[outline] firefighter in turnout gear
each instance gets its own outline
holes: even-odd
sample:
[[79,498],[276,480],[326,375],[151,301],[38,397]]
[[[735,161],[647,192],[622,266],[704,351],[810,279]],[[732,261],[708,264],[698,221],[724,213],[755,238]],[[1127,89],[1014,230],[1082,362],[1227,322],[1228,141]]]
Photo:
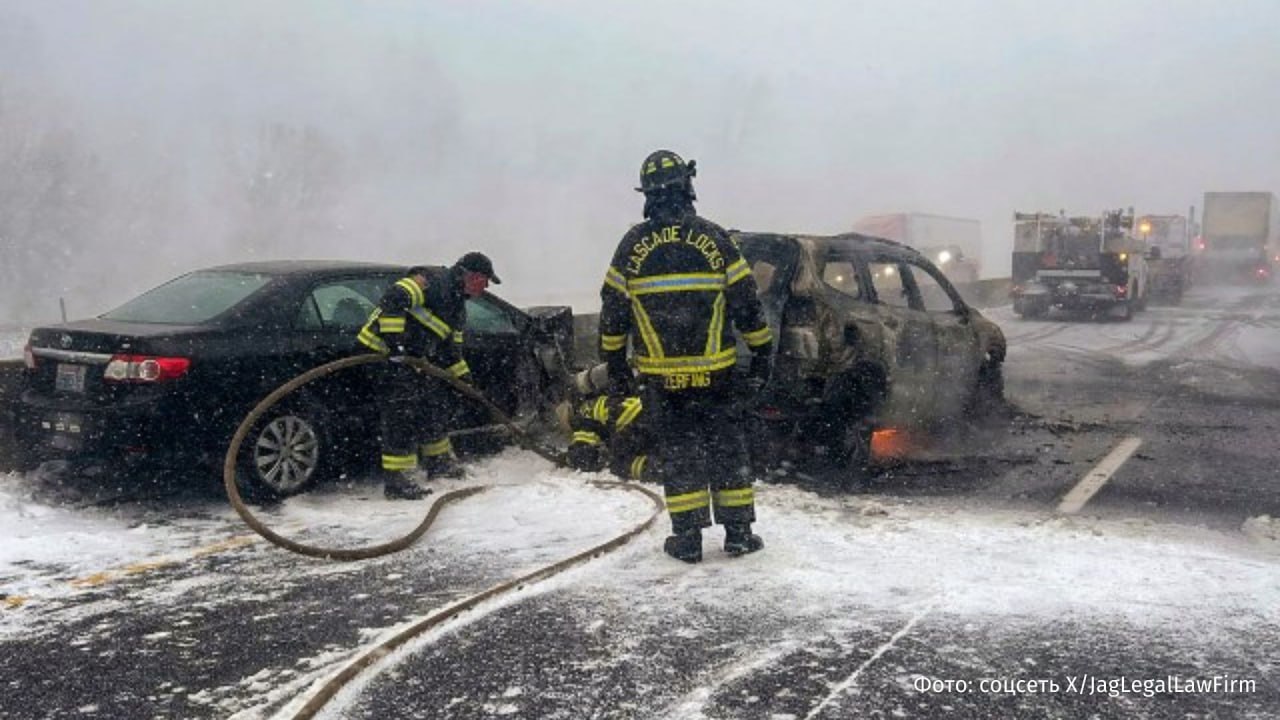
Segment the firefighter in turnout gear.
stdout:
[[367,349],[390,355],[392,362],[377,367],[376,388],[380,409],[381,463],[385,496],[394,499],[418,499],[431,492],[413,482],[407,474],[417,470],[420,457],[430,478],[462,476],[453,453],[447,426],[456,394],[443,381],[419,373],[395,359],[407,356],[424,358],[465,382],[472,382],[470,369],[462,355],[463,331],[466,319],[466,298],[480,296],[490,283],[500,283],[490,260],[480,252],[467,253],[449,269],[416,266],[387,290],[356,338]]
[[645,193],[644,220],[625,234],[614,253],[601,290],[600,351],[608,366],[614,395],[629,395],[633,376],[626,349],[631,345],[645,414],[653,442],[643,472],[663,483],[673,531],[664,544],[665,553],[689,563],[702,559],[701,529],[716,522],[725,526],[725,551],[734,556],[761,550],[763,540],[750,531],[755,518],[754,497],[745,446],[733,413],[738,401],[734,378],[736,358],[735,327],[753,354],[749,386],[758,391],[771,372],[772,336],[765,320],[750,267],[724,229],[694,213],[693,164],[664,149],[650,154],[641,165],[639,191]]
[[601,394],[583,400],[571,408],[568,423],[572,435],[567,459],[570,466],[579,470],[595,472],[607,467],[617,476],[624,479],[643,480],[650,440],[649,433],[642,419],[643,399],[634,395],[624,397]]

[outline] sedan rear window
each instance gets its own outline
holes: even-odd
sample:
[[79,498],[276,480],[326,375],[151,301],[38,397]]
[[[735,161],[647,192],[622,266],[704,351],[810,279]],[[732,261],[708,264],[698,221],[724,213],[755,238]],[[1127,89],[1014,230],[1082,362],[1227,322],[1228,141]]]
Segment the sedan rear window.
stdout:
[[207,322],[237,305],[272,280],[270,275],[240,272],[215,272],[203,271],[182,276],[143,294],[100,317],[110,320],[144,323],[190,325]]

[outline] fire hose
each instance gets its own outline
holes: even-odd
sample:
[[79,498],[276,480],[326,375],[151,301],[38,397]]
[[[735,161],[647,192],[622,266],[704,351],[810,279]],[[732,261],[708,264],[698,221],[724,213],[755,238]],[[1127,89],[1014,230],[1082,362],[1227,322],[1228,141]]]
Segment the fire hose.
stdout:
[[[432,505],[423,520],[405,535],[388,542],[363,547],[338,549],[313,546],[287,538],[275,532],[253,514],[240,495],[237,479],[238,456],[245,438],[260,418],[283,399],[307,384],[342,370],[368,364],[389,361],[386,356],[379,354],[365,354],[335,360],[307,371],[280,386],[260,401],[243,419],[233,436],[224,459],[223,472],[224,486],[232,507],[249,527],[268,541],[289,551],[315,558],[349,561],[373,558],[403,550],[418,540],[434,522],[441,510],[446,506],[487,489],[484,485],[459,489],[442,494]],[[421,358],[405,357],[402,362],[419,372],[442,380],[465,396],[481,404],[496,422],[507,428],[521,445],[558,466],[568,466],[564,456],[542,447],[478,389],[462,381],[443,369]],[[645,493],[662,509],[662,499],[645,489],[620,483],[595,483],[599,485],[621,486]]]

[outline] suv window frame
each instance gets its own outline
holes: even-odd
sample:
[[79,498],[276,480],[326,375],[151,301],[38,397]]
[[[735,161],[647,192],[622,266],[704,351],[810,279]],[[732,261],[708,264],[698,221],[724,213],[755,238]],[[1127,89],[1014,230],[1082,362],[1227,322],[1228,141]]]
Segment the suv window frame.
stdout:
[[[932,265],[915,258],[905,258],[904,262],[913,269],[908,282],[914,286],[915,297],[920,300],[920,309],[924,312],[931,314],[949,314],[962,315],[967,305],[942,272]],[[924,295],[914,275],[915,269],[922,270],[934,280],[951,302],[951,308],[947,310],[929,310],[924,301]]]

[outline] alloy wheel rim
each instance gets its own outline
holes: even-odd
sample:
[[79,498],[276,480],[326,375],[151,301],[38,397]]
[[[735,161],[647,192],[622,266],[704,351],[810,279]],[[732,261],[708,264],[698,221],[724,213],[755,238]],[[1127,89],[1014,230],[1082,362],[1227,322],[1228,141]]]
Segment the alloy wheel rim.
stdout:
[[320,442],[318,434],[312,424],[302,418],[292,415],[283,415],[271,420],[258,435],[253,458],[258,477],[265,484],[280,493],[288,493],[300,489],[314,474],[320,458]]

